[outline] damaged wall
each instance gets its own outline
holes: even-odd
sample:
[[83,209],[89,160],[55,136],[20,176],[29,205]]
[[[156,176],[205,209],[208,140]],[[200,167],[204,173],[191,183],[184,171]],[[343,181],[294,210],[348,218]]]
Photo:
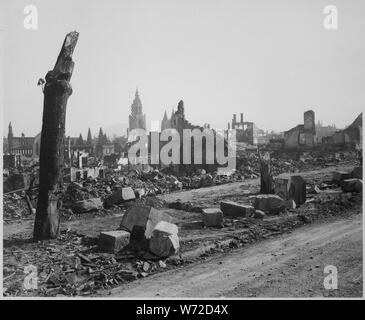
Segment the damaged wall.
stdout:
[[315,114],[313,110],[309,110],[304,113],[304,124],[300,124],[293,128],[289,130],[284,132],[285,148],[292,148],[303,147],[310,148],[314,147],[314,143],[315,139],[314,138],[316,133],[315,128]]
[[[240,116],[240,120],[238,123],[236,114],[233,114],[232,124],[231,128],[236,130],[236,138],[237,142],[243,142],[252,145],[257,145],[258,143],[258,129],[256,125],[252,122],[243,121],[243,113],[241,113]],[[228,123],[228,129],[230,129],[230,125]]]
[[327,145],[340,146],[355,146],[357,145],[362,146],[362,112],[353,122],[353,123],[346,128],[346,129],[335,132],[332,136],[326,137],[323,139],[323,143]]

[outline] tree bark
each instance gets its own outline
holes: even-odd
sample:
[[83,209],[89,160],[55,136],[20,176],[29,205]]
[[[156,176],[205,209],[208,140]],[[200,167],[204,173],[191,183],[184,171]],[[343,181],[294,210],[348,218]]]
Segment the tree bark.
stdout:
[[260,193],[265,194],[270,194],[274,193],[273,182],[272,174],[271,173],[270,155],[271,154],[267,153],[262,158],[259,150],[258,153],[260,161]]
[[43,118],[42,125],[40,153],[40,169],[38,198],[33,237],[34,241],[56,238],[59,234],[60,221],[59,210],[61,205],[60,194],[62,191],[62,180],[64,164],[64,146],[65,128],[66,108],[68,99],[72,92],[70,81],[72,75],[74,64],[72,60],[72,55],[78,39],[78,33],[75,31],[66,35],[65,39],[53,70],[49,71],[45,77]]

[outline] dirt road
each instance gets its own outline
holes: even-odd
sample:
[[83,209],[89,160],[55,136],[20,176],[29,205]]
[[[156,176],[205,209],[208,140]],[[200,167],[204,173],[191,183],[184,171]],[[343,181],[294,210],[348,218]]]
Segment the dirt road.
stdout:
[[[273,239],[259,242],[250,246],[238,249],[230,253],[220,255],[180,268],[154,275],[114,289],[110,291],[111,296],[120,297],[321,297],[325,296],[348,297],[362,297],[363,280],[362,245],[362,214],[357,214],[348,219],[312,225],[297,229],[293,233],[280,236]],[[325,290],[323,284],[324,276],[324,268],[327,264],[337,266],[338,274],[338,290]],[[102,295],[110,293],[105,291]]]

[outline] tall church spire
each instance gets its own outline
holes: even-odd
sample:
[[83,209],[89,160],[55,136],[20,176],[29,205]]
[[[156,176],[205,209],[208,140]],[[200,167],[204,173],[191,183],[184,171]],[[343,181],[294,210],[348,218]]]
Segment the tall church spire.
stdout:
[[102,128],[100,127],[99,131],[98,140],[98,145],[102,145],[104,142],[104,136]]
[[134,115],[142,113],[142,103],[140,99],[139,94],[138,87],[136,90],[135,97],[131,106],[131,110]]
[[13,135],[12,126],[11,122],[9,122],[8,131],[8,135],[12,135],[11,136]]
[[163,120],[167,120],[168,119],[166,110],[165,109]]
[[8,128],[8,147],[9,153],[12,153],[13,137],[12,125],[10,121]]
[[135,97],[131,106],[131,113],[129,117],[129,131],[130,131],[134,129],[142,129],[146,130],[146,121],[145,116],[142,111],[142,103],[140,99],[138,88],[136,90]]
[[89,146],[92,146],[92,140],[91,131],[89,127],[88,129],[87,140],[86,144]]

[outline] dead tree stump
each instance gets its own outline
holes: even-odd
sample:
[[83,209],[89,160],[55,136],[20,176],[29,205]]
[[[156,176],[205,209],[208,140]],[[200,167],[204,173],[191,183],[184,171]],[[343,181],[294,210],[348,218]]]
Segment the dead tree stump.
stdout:
[[259,150],[258,152],[260,163],[260,193],[265,194],[272,194],[274,193],[273,180],[271,170],[270,157],[270,155],[267,151],[262,158]]
[[53,70],[49,71],[45,77],[46,81],[44,89],[44,104],[41,136],[40,157],[39,190],[34,229],[33,238],[35,241],[55,238],[59,235],[60,220],[59,211],[60,204],[59,195],[62,189],[62,180],[64,164],[64,148],[65,126],[66,108],[68,99],[72,92],[70,81],[72,75],[74,64],[72,60],[72,55],[78,39],[78,33],[75,31],[66,35],[65,39]]

